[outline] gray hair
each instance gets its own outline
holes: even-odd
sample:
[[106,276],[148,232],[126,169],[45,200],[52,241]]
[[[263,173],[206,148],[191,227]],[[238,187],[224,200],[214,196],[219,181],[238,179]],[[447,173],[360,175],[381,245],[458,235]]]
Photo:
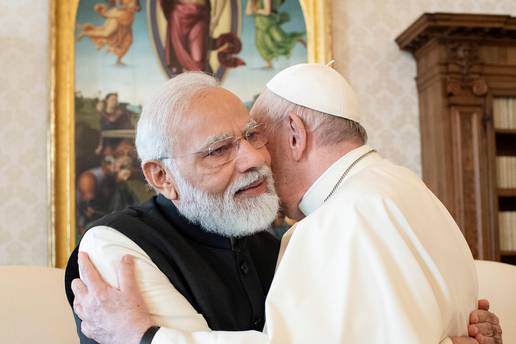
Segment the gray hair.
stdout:
[[313,132],[317,130],[316,135],[319,144],[324,145],[331,145],[339,143],[343,141],[351,141],[363,144],[367,143],[367,131],[357,122],[343,118],[334,116],[315,110],[293,103],[275,94],[266,88],[257,99],[251,111],[251,117],[260,117],[264,116],[270,120],[271,125],[270,129],[273,134],[279,127],[282,121],[286,119],[290,113],[294,113],[302,119],[309,130]]
[[173,154],[174,134],[182,117],[188,109],[193,98],[197,96],[201,95],[209,89],[219,87],[217,80],[213,77],[201,72],[185,72],[173,78],[165,83],[145,104],[137,125],[135,144],[139,158],[142,162],[165,157],[169,157]]

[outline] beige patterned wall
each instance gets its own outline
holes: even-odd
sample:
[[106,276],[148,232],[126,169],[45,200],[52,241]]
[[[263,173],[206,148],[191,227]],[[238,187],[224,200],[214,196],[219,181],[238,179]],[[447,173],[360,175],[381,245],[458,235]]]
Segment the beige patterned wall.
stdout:
[[333,0],[333,15],[334,53],[337,69],[347,77],[359,96],[365,118],[365,126],[369,133],[371,145],[375,147],[385,156],[421,174],[421,165],[417,94],[415,81],[416,69],[413,57],[408,53],[400,51],[394,41],[396,37],[424,12],[444,12],[510,14],[516,17],[516,0]]
[[0,14],[0,180],[0,265],[14,264],[35,265],[47,265],[48,209],[47,154],[48,106],[48,2],[41,0],[3,0]]

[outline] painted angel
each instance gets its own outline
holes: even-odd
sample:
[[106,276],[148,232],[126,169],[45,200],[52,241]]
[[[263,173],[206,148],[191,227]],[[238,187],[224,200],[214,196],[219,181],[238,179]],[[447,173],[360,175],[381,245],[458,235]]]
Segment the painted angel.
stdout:
[[288,13],[279,11],[280,7],[286,0],[247,0],[246,13],[249,16],[254,16],[256,47],[260,55],[266,64],[265,68],[272,68],[272,61],[276,58],[282,56],[289,56],[294,46],[298,43],[306,46],[305,38],[305,32],[285,32],[281,26],[291,20]]
[[96,25],[89,23],[82,24],[80,27],[79,40],[83,37],[88,37],[96,45],[97,49],[105,48],[111,53],[117,56],[116,64],[123,64],[122,59],[126,54],[131,46],[133,41],[133,33],[132,28],[135,13],[141,10],[138,0],[109,0],[107,5],[103,3],[95,4],[94,8],[97,13],[107,19],[102,25]]

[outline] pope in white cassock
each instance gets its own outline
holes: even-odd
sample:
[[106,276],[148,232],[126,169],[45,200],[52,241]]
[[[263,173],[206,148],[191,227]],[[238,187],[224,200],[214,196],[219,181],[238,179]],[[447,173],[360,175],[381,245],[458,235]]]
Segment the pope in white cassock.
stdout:
[[330,67],[317,64],[302,64],[285,69],[271,80],[251,111],[251,116],[270,127],[269,148],[278,191],[287,215],[300,221],[287,232],[283,238],[275,276],[266,300],[266,325],[264,331],[229,332],[201,331],[190,333],[172,328],[161,328],[152,339],[152,344],[179,343],[434,343],[451,342],[450,336],[467,336],[468,314],[476,308],[477,292],[477,279],[472,256],[462,233],[444,206],[414,173],[381,157],[379,153],[365,144],[366,136],[360,124],[360,113],[354,92],[342,76]]

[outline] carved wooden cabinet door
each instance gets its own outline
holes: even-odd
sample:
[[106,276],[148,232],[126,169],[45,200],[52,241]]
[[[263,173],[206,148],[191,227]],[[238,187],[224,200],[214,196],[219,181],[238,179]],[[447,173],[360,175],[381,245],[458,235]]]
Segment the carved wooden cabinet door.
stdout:
[[490,194],[491,190],[490,165],[490,154],[487,136],[488,129],[484,109],[480,107],[462,106],[452,106],[450,110],[450,122],[452,142],[451,152],[454,176],[453,204],[447,206],[453,210],[454,217],[465,236],[474,256],[480,258],[491,258],[495,256],[493,232],[494,233]]
[[498,224],[499,191],[496,185],[496,145],[498,136],[493,124],[493,99],[500,97],[516,97],[516,18],[497,15],[472,15],[438,13],[423,15],[396,39],[400,48],[413,52],[417,63],[417,83],[419,98],[423,176],[424,181],[446,206],[462,230],[476,259],[500,260]]

